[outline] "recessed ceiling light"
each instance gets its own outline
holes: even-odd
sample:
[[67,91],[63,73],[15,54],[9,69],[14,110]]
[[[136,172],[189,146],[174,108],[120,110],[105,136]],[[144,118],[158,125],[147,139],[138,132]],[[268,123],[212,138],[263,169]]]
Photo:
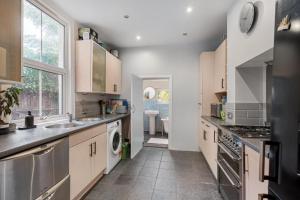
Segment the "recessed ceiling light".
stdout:
[[187,36],[188,34],[189,33],[185,32],[181,34],[184,36]]
[[130,18],[130,16],[128,15],[124,15],[125,20],[126,19]]
[[191,7],[187,7],[186,11],[187,13],[191,13],[193,10],[193,8]]
[[141,40],[141,36],[137,35],[136,38],[137,40]]

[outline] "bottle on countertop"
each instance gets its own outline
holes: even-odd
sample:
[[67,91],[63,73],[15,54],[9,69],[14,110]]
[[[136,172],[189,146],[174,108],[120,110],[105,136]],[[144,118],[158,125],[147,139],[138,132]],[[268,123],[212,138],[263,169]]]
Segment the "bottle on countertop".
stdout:
[[32,116],[31,111],[28,111],[28,115],[25,116],[25,127],[28,128],[34,127],[34,116]]

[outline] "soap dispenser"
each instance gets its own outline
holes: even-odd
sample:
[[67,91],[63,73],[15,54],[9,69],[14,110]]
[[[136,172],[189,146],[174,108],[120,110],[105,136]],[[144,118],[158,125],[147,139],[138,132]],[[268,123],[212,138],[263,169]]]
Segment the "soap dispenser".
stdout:
[[30,128],[34,127],[34,118],[31,113],[31,111],[28,111],[28,115],[25,116],[25,126],[26,128]]

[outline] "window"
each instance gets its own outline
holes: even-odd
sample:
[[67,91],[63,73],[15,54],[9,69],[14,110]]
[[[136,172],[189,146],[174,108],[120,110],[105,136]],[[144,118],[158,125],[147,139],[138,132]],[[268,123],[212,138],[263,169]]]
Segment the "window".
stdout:
[[167,90],[160,90],[158,93],[158,101],[161,103],[165,104],[169,103],[169,91]]
[[13,119],[22,119],[29,109],[33,114],[35,116],[55,116],[63,114],[64,106],[63,94],[65,93],[64,82],[66,81],[67,71],[65,64],[65,25],[45,10],[28,1],[24,1],[23,32],[23,85],[20,87],[24,90],[20,96],[20,106],[15,108]]

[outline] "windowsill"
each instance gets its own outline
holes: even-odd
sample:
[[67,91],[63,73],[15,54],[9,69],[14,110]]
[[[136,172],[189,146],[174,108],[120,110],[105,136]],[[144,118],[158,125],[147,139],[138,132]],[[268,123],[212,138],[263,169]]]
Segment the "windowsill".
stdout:
[[[68,120],[68,119],[65,115],[61,115],[59,116],[55,116],[49,117],[46,119],[40,119],[40,117],[34,117],[34,124],[37,125],[43,125],[50,124],[56,122],[60,122]],[[20,127],[24,126],[25,122],[24,121],[26,120],[22,119],[19,119],[21,120],[12,120],[11,123],[15,123],[18,127]]]

